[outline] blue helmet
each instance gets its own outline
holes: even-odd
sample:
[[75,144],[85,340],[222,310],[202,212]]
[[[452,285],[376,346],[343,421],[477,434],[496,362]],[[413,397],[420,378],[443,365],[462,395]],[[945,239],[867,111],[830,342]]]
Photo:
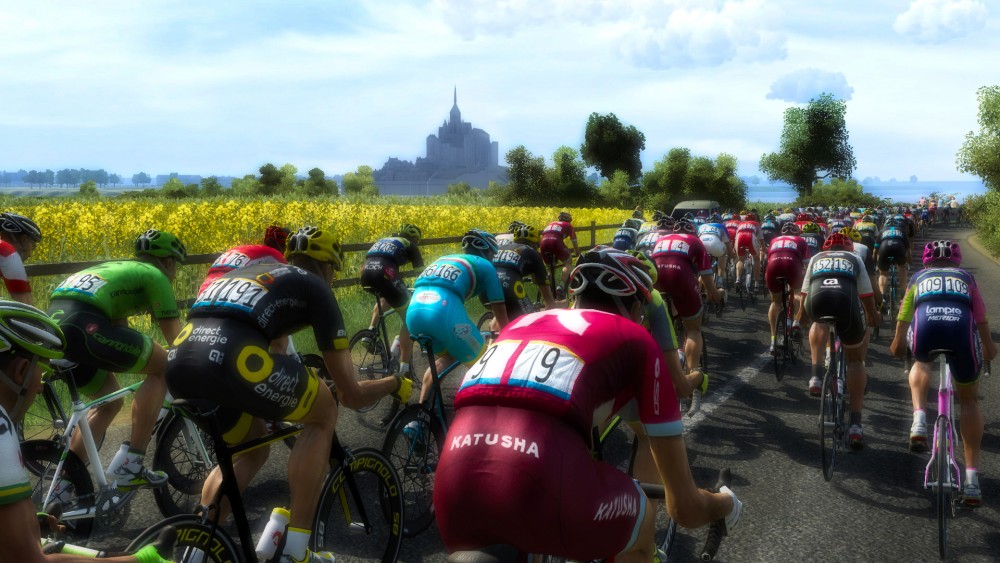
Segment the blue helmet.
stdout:
[[491,261],[495,255],[498,249],[498,244],[494,235],[486,231],[479,229],[470,229],[463,237],[461,243],[463,250],[465,253],[479,256]]

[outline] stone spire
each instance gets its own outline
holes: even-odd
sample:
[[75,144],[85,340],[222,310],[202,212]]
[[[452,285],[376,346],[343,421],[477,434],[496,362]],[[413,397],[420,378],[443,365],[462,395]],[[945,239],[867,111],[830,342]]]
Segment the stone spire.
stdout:
[[455,86],[453,96],[453,106],[450,112],[450,124],[452,128],[457,128],[461,122],[461,114],[459,109],[457,105],[457,86]]

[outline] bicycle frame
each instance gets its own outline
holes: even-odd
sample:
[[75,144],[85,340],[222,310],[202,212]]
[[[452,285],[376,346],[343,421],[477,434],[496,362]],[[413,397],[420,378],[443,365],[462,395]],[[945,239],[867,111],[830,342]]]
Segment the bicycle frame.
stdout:
[[[957,442],[957,437],[952,416],[952,408],[954,404],[954,391],[952,381],[952,376],[943,351],[932,351],[939,352],[939,368],[938,409],[938,420],[944,418],[947,422],[948,433],[945,437],[947,441],[947,459],[950,469],[944,484],[954,492],[960,490],[961,480],[961,471],[955,457],[954,447]],[[924,487],[936,492],[938,487],[937,483],[931,481],[932,469],[937,462],[937,448],[931,447],[931,458],[926,467],[924,481]],[[939,438],[937,424],[935,424],[932,444],[936,444]]]

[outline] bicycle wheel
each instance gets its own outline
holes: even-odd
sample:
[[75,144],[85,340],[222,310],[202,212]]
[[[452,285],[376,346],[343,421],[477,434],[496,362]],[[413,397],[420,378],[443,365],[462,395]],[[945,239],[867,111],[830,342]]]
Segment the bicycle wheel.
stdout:
[[[360,381],[380,379],[393,374],[394,369],[390,352],[385,347],[378,333],[368,329],[362,329],[352,336],[349,346],[353,364],[355,368],[355,377]],[[354,410],[363,413],[373,410],[382,401],[380,399],[371,404]]]
[[390,461],[380,452],[371,448],[363,448],[352,452],[347,462],[328,475],[320,499],[313,527],[312,546],[313,551],[332,550],[339,559],[358,560],[379,560],[385,563],[397,561],[402,540],[403,494],[399,478]]
[[953,509],[952,500],[953,496],[950,461],[948,450],[948,437],[951,431],[948,419],[939,415],[936,423],[935,434],[936,441],[935,446],[935,455],[936,461],[934,469],[935,474],[934,479],[936,486],[936,507],[938,522],[938,534],[939,554],[941,559],[945,559],[947,555],[947,535],[948,519]]
[[738,282],[736,285],[736,291],[738,295],[741,310],[745,312],[748,299],[747,291],[743,283]]
[[820,421],[820,438],[822,469],[825,481],[831,481],[837,453],[842,443],[841,435],[843,431],[839,414],[840,408],[839,403],[841,399],[837,393],[836,370],[832,364],[824,377],[822,385]]
[[[30,479],[32,490],[32,500],[39,510],[45,509],[42,505],[54,477],[56,468],[64,451],[58,443],[50,440],[32,440],[21,443],[21,454]],[[72,512],[92,507],[95,502],[94,487],[86,465],[73,452],[68,452],[60,478],[68,481],[70,485],[59,499],[62,503],[64,516]],[[66,532],[72,541],[82,541],[89,538],[94,520],[92,515],[85,518],[64,517],[63,523],[66,527]]]
[[434,521],[434,515],[432,499],[433,495],[434,473],[444,444],[445,433],[438,420],[423,410],[420,405],[410,405],[398,414],[391,424],[383,443],[382,452],[392,463],[399,474],[402,487],[404,510],[403,533],[404,537],[413,537],[426,529]]
[[157,435],[155,451],[153,459],[153,469],[165,471],[169,475],[167,485],[152,490],[156,503],[162,515],[168,517],[183,514],[190,514],[199,503],[204,480],[216,463],[213,440],[191,420],[172,412],[167,414]]
[[35,401],[16,425],[19,441],[49,439],[55,439],[63,434],[68,417],[63,406],[64,402],[50,383],[45,383],[36,397]]
[[[492,331],[491,322],[494,318],[494,315],[492,311],[485,311],[480,317],[477,322],[477,329],[482,332]],[[492,342],[492,339],[486,339],[485,343],[488,347]]]
[[192,514],[172,516],[157,523],[142,532],[129,544],[126,551],[131,554],[149,544],[156,542],[162,530],[168,526],[173,526],[178,534],[172,554],[160,554],[176,563],[186,563],[198,561],[217,563],[231,563],[245,560],[245,556],[221,525],[214,530],[211,523],[203,523],[200,516]]
[[785,363],[790,353],[790,339],[787,315],[787,306],[783,303],[779,314],[775,322],[775,339],[776,352],[772,356],[776,379],[779,383],[783,380],[785,368]]

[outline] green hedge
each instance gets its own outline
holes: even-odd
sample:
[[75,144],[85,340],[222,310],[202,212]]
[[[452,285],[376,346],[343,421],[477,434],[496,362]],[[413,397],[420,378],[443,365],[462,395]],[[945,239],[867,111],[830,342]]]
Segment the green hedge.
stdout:
[[990,190],[985,194],[969,196],[964,202],[964,206],[970,220],[973,224],[985,247],[990,251],[992,255],[1000,257],[1000,219],[1000,192]]

